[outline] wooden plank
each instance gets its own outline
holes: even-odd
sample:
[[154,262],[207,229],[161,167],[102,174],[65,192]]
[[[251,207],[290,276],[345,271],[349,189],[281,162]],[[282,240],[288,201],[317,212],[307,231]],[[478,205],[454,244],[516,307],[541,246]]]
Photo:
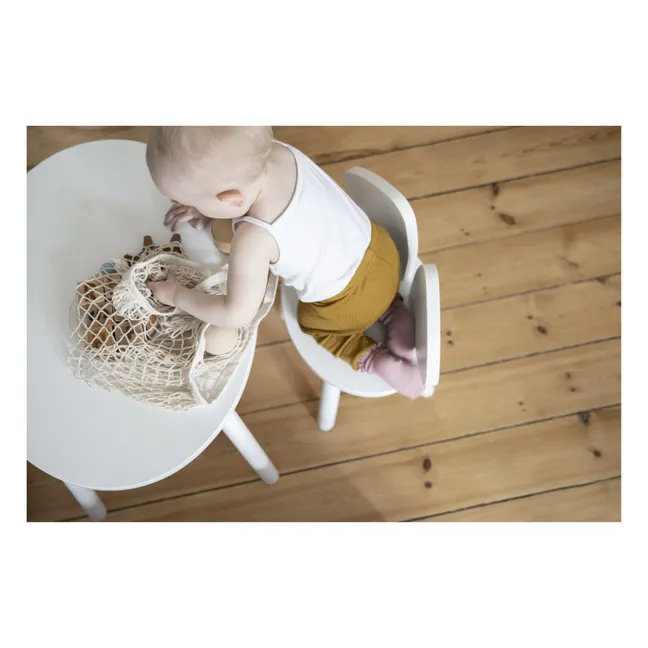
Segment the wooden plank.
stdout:
[[620,407],[593,412],[586,425],[578,415],[554,420],[350,462],[285,476],[272,487],[257,482],[145,505],[108,514],[111,521],[399,521],[478,504],[618,476],[621,468],[621,440]]
[[[566,286],[448,310],[442,313],[442,342],[441,371],[445,372],[563,348],[588,342],[615,337],[621,334],[621,279],[619,275]],[[249,382],[239,408],[244,413],[319,397],[320,382],[300,357],[291,343],[283,343],[271,347],[258,349]]]
[[[425,126],[421,127],[405,126],[278,126],[273,128],[275,137],[298,148],[319,164],[323,164],[383,153],[387,151],[435,143],[481,133],[502,130],[508,127],[468,126]],[[149,126],[114,126],[92,127],[57,126],[29,126],[27,130],[27,163],[30,168],[57,152],[74,145],[100,139],[130,139],[145,142],[148,135]]]
[[292,343],[282,343],[278,345],[262,347],[256,352],[252,370],[239,405],[237,409],[239,413],[247,413],[297,402],[315,399],[319,397],[321,382],[301,358]]
[[420,521],[441,522],[613,522],[621,521],[621,478],[616,478],[611,480],[569,488],[564,490],[538,494],[509,501],[492,504],[427,518]]
[[528,233],[516,237],[425,254],[421,256],[423,263],[435,263],[439,271],[441,287],[441,307],[447,308],[565,284],[572,282],[620,272],[621,268],[621,219],[617,216],[567,226],[555,229]]
[[[373,454],[454,438],[507,426],[523,425],[533,421],[620,403],[620,340],[614,340],[444,375],[435,397],[410,403],[398,396],[382,399],[362,399],[343,395],[336,427],[331,434],[321,434],[316,425],[317,401],[257,412],[243,416],[246,423],[282,473],[295,471]],[[183,470],[160,482],[136,490],[101,494],[110,509],[256,479],[255,475],[224,435],[220,435],[205,451]],[[79,509],[63,485],[31,468],[32,480],[28,489],[30,519],[64,519],[79,516]]]
[[[621,269],[621,217],[615,216],[569,225],[562,228],[532,232],[476,245],[447,249],[422,255],[423,263],[436,263],[440,276],[441,288],[442,324],[445,329],[451,328],[445,322],[449,309],[539,290],[618,273]],[[267,336],[263,333],[263,340],[275,342],[289,339],[276,313],[269,316],[262,326],[269,329]],[[533,298],[526,303],[534,303]],[[540,321],[535,326],[543,325]]]
[[395,186],[409,199],[478,186],[621,157],[621,131],[619,127],[523,127],[401,151],[392,152],[363,159],[361,165],[353,161],[337,163],[326,167],[326,172],[342,185],[344,172],[349,168],[359,165],[376,173]]
[[[421,147],[426,138],[446,139],[483,131],[486,127],[435,127],[409,130],[413,127],[367,127],[327,127],[323,130],[290,130],[297,127],[278,127],[277,136],[295,145],[320,163],[334,159],[396,148],[417,146],[407,150],[381,154],[362,161],[362,165],[373,170],[394,184],[410,198],[545,172],[612,158],[620,157],[620,129],[616,127],[530,127],[509,129]],[[145,142],[148,132],[148,126],[74,127],[69,126],[29,126],[27,130],[27,163],[30,168],[58,151],[77,144],[100,139],[130,139]],[[345,169],[357,163],[348,161],[327,166],[327,171],[340,182]]]
[[52,155],[66,148],[91,141],[109,139],[124,139],[145,142],[148,136],[149,126],[113,126],[91,127],[53,126],[27,126],[27,168],[31,168]]
[[355,159],[374,155],[395,149],[401,149],[424,145],[503,129],[508,127],[468,126],[274,126],[273,130],[275,138],[296,147],[320,165],[327,164],[343,160]]
[[54,478],[27,462],[26,466],[27,496],[27,504],[26,517],[27,521],[56,521],[83,514],[80,508],[62,482]]
[[[568,225],[562,228],[532,232],[476,245],[447,249],[422,255],[423,263],[435,263],[439,270],[441,285],[441,305],[444,310],[466,305],[571,283],[617,273],[621,271],[621,220],[620,215]],[[261,327],[268,328],[268,334],[263,333],[263,342],[275,342],[288,339],[283,323],[279,321],[278,313],[271,313]]]
[[[441,281],[441,304],[445,309],[553,286],[565,285],[578,280],[620,272],[620,217],[613,217],[476,245],[451,249],[423,256],[424,261],[437,263]],[[557,326],[568,345],[578,343],[580,329],[569,330],[566,325],[570,322],[579,321],[586,332],[591,325],[576,313],[562,323],[559,317],[564,314],[565,298],[557,299],[563,304],[553,317],[545,305],[553,296],[538,293],[513,304],[511,312],[506,312],[510,304],[489,307],[482,317],[477,310],[468,313],[477,319],[471,324],[463,313],[442,313],[444,334],[458,326],[459,334],[444,338],[443,370],[497,360],[494,350],[500,352],[505,344],[519,342],[512,353],[534,353],[543,350],[533,343],[534,336],[541,340],[546,338],[547,348],[557,348],[549,340]],[[319,382],[291,346],[275,345],[269,350],[259,348],[248,387],[242,400],[241,411],[248,412],[314,398],[319,394]],[[607,292],[594,287],[575,289],[573,294],[580,296],[607,295],[601,304],[579,305],[585,309],[615,309],[619,298],[616,279]],[[618,314],[607,312],[612,318],[601,322],[603,332],[615,331]],[[592,338],[587,333],[581,341],[596,339],[595,326],[592,321]],[[487,346],[493,338],[512,338],[495,340],[492,355]],[[276,376],[287,376],[282,380],[276,380]],[[464,325],[468,333],[460,333]]]
[[276,299],[271,309],[260,325],[258,330],[257,347],[261,347],[270,344],[288,341],[289,337],[287,329],[281,317],[280,289],[278,289]]
[[[442,371],[446,372],[477,365],[603,339],[620,335],[620,288],[621,278],[617,276],[563,287],[442,312]],[[248,384],[238,410],[245,413],[317,398],[320,391],[320,381],[301,358],[292,344],[287,342],[258,349]],[[519,277],[512,276],[507,279],[518,281]],[[464,289],[457,281],[454,286]],[[537,265],[540,279],[541,266]]]
[[442,371],[448,371],[571,346],[621,335],[621,276],[573,284],[550,290],[521,295],[501,300],[445,311],[442,317]]
[[513,235],[617,214],[621,214],[621,161],[613,161],[580,168],[448,194],[412,201],[417,218],[419,237],[419,250],[423,253],[455,246],[499,239]]
[[[616,275],[546,290],[517,295],[499,300],[445,310],[442,316],[442,371],[449,371],[561,348],[621,335],[621,276]],[[275,313],[263,322],[259,339],[268,342],[286,341],[289,337],[279,314]]]

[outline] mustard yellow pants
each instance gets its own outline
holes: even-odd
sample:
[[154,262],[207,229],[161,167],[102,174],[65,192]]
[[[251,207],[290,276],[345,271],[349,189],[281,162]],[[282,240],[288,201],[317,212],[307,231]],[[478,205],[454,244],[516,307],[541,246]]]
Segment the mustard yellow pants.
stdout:
[[347,287],[339,294],[325,301],[310,303],[299,303],[298,312],[298,321],[303,331],[311,336],[323,347],[336,357],[340,358],[357,370],[359,359],[375,345],[375,341],[365,335],[364,331],[377,321],[388,308],[398,293],[401,273],[399,254],[393,240],[383,228],[372,221],[371,241],[361,263]]

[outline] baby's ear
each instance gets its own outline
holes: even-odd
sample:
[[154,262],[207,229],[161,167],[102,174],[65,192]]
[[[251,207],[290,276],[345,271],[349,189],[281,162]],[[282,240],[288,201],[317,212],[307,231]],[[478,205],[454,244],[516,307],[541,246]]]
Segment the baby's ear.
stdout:
[[244,199],[240,191],[236,190],[228,190],[218,194],[217,197],[221,202],[224,202],[234,206],[240,207],[244,205]]

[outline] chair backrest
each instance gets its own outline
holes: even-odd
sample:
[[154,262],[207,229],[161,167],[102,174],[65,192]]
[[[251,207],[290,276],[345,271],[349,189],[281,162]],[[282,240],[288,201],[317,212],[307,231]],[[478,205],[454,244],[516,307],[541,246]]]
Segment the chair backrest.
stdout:
[[383,227],[393,239],[399,252],[401,263],[401,269],[403,282],[407,287],[411,286],[418,264],[418,236],[416,219],[412,208],[407,200],[399,191],[386,181],[369,170],[357,167],[353,167],[345,172],[344,177],[345,189],[354,202],[374,221]]
[[415,339],[417,358],[417,362],[426,391],[438,385],[440,373],[441,335],[440,289],[438,272],[436,266],[432,264],[420,265],[415,273],[410,296],[410,302],[415,322]]

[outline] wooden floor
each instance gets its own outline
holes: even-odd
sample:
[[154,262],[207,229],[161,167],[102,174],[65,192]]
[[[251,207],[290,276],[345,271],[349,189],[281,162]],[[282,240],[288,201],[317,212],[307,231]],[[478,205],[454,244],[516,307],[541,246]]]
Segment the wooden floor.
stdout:
[[[204,453],[179,473],[146,488],[101,494],[113,521],[409,521],[616,521],[621,519],[621,370],[620,127],[276,127],[275,137],[301,148],[340,183],[345,169],[358,164],[389,180],[410,199],[418,219],[422,260],[437,264],[441,280],[442,320],[442,376],[435,398],[412,403],[398,396],[371,401],[343,395],[336,428],[330,433],[319,432],[315,423],[320,383],[297,355],[276,312],[263,323],[252,373],[238,411],[283,475],[274,487],[262,484],[223,434]],[[69,145],[100,138],[146,139],[146,127],[102,128],[32,127],[27,130],[28,167]],[[62,483],[27,465],[28,520],[83,520],[80,509]]]

